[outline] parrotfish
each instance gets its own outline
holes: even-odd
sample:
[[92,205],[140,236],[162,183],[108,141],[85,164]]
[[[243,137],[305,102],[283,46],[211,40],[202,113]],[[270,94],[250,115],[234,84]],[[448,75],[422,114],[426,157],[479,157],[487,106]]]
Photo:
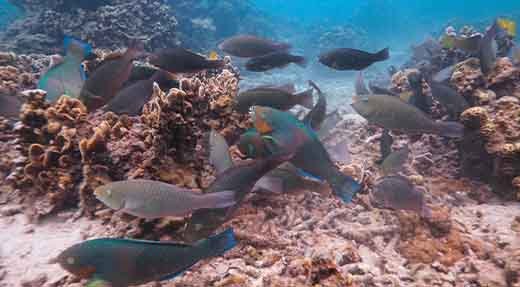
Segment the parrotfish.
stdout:
[[212,129],[206,136],[208,137],[209,153],[209,158],[210,164],[214,166],[218,174],[222,173],[229,168],[233,166],[233,162],[230,155],[229,150],[229,146],[225,138],[220,134],[216,131]]
[[245,113],[249,112],[250,108],[255,105],[272,107],[283,110],[288,110],[297,105],[301,105],[312,110],[313,104],[313,91],[311,89],[298,93],[291,92],[284,88],[274,87],[263,86],[255,88],[240,93],[236,100],[236,108],[238,112]]
[[377,181],[371,195],[371,202],[378,207],[391,209],[412,211],[417,213],[422,216],[427,217],[431,217],[431,211],[425,202],[423,193],[416,188],[407,178],[399,175],[393,175],[381,178]]
[[455,122],[437,122],[433,120],[426,114],[417,108],[404,102],[398,98],[386,95],[370,95],[362,98],[353,103],[352,106],[359,114],[371,123],[390,130],[394,130],[412,134],[425,134],[423,133],[436,134],[451,138],[462,138],[464,131],[464,126]]
[[96,188],[94,193],[97,199],[101,201],[110,208],[140,217],[149,219],[165,217],[179,217],[184,216],[196,210],[207,208],[225,208],[235,205],[235,192],[230,190],[223,190],[220,192],[208,194],[197,194],[190,190],[181,188],[173,185],[157,181],[145,180],[127,180],[123,181],[113,182]]
[[397,93],[387,88],[378,86],[376,84],[369,82],[369,88],[372,93],[375,94],[389,95],[391,96],[400,97],[400,94]]
[[384,160],[381,164],[381,169],[384,175],[396,174],[397,173],[402,170],[404,165],[408,159],[409,154],[410,150],[408,146],[406,146],[402,148],[389,154]]
[[514,43],[509,54],[510,59],[511,59],[513,64],[516,65],[520,65],[520,46],[519,46],[515,43]]
[[447,110],[449,114],[452,119],[458,119],[461,113],[465,111],[469,107],[468,103],[462,95],[460,95],[453,89],[447,85],[441,83],[431,82],[430,84],[432,96],[440,102],[443,107]]
[[355,86],[355,91],[356,95],[369,95],[370,93],[370,92],[367,87],[364,80],[363,74],[360,70],[356,79]]
[[176,48],[164,49],[150,56],[150,63],[162,69],[172,73],[194,73],[209,69],[218,69],[224,67],[225,64],[223,60],[212,60],[193,52],[180,47],[174,47]]
[[471,53],[475,53],[479,50],[482,39],[482,34],[476,34],[468,37],[464,36],[448,35],[443,36],[441,40],[442,46],[447,49],[460,49],[466,52]]
[[92,74],[85,82],[80,94],[80,98],[90,111],[94,110],[104,105],[114,98],[121,89],[123,85],[128,79],[131,73],[134,59],[141,55],[144,49],[143,43],[138,40],[132,40],[129,45],[125,53],[119,57],[105,61],[101,66],[94,70]]
[[239,35],[227,39],[220,43],[218,47],[223,51],[229,54],[237,57],[250,58],[257,57],[280,51],[287,51],[292,47],[286,43],[274,42],[270,40],[261,38],[255,36],[247,35]]
[[442,83],[450,81],[452,76],[455,69],[456,64],[454,64],[443,69],[437,73],[433,76],[433,81],[438,83]]
[[318,136],[322,139],[327,137],[336,126],[341,122],[342,118],[337,109],[332,112],[326,115],[324,120],[320,127],[317,131]]
[[257,129],[250,129],[241,135],[237,143],[237,146],[241,153],[251,158],[262,158],[266,157],[274,151],[269,151],[269,146],[264,143],[264,140],[256,130]]
[[106,105],[105,110],[107,111],[111,111],[117,114],[126,114],[130,116],[136,116],[140,115],[143,107],[150,99],[153,93],[153,88],[154,82],[160,85],[167,82],[172,79],[170,74],[164,71],[158,71],[150,78],[145,80],[141,80],[129,85],[118,92],[116,96]]
[[294,63],[302,67],[306,67],[306,60],[304,57],[290,54],[289,52],[283,51],[279,51],[253,58],[252,58],[245,63],[245,66],[248,71],[259,72],[263,72],[271,70],[277,68],[283,68],[287,66],[292,63]]
[[205,193],[212,193],[230,190],[236,191],[235,201],[238,203],[232,207],[224,209],[201,209],[194,212],[188,221],[185,229],[182,235],[185,241],[192,242],[211,235],[214,231],[231,218],[234,212],[240,205],[246,196],[251,192],[257,181],[269,172],[284,162],[292,158],[293,154],[278,154],[264,158],[246,162],[235,165],[218,175],[216,179],[205,191]]
[[290,162],[309,176],[326,181],[331,187],[334,193],[338,196],[345,202],[351,202],[353,198],[360,189],[360,185],[355,180],[341,172],[333,162],[330,156],[316,134],[311,128],[300,121],[290,113],[266,107],[262,107],[256,106],[253,112],[253,120],[256,130],[264,137],[271,139],[269,144],[274,146],[273,150],[277,150],[277,152],[283,152],[288,149],[297,151]]
[[3,94],[0,94],[0,116],[7,118],[18,118],[20,113],[22,103],[21,99],[18,96],[6,94],[1,93]]
[[130,285],[139,285],[154,281],[161,281],[170,280],[181,274],[199,261],[220,255],[235,247],[237,243],[232,228],[219,234],[200,241],[192,245],[170,242],[160,242],[140,240],[103,238],[90,240],[71,246],[61,253],[52,263],[59,263],[62,268],[82,279],[89,279],[88,287],[99,282],[112,287],[126,287]]
[[47,95],[46,99],[50,102],[56,101],[60,96],[65,95],[75,98],[78,98],[86,77],[82,66],[82,62],[85,57],[90,54],[92,49],[90,45],[69,37],[65,37],[64,41],[64,45],[66,53],[65,57],[58,63],[53,64],[41,77],[38,83],[38,88],[46,91]]
[[479,53],[479,57],[480,61],[481,69],[484,74],[487,74],[493,70],[496,64],[497,44],[495,40],[499,29],[496,20],[493,25],[486,32],[484,37],[481,41]]
[[400,98],[406,102],[410,104],[415,106],[425,113],[429,113],[433,104],[431,97],[426,96],[423,92],[423,75],[419,72],[417,73],[410,73],[408,76],[408,80],[411,89],[411,93],[409,99],[404,93],[400,94]]
[[384,129],[382,132],[382,136],[381,137],[380,142],[381,160],[378,162],[381,163],[390,155],[392,151],[392,147],[394,140],[388,129]]
[[319,130],[326,118],[327,114],[326,115],[327,107],[327,102],[326,98],[324,94],[318,86],[313,81],[309,81],[309,85],[314,88],[317,92],[319,96],[318,101],[309,113],[305,117],[303,120],[304,123],[308,123],[313,130]]
[[386,48],[376,53],[371,53],[355,49],[345,48],[340,48],[324,53],[319,56],[319,62],[331,68],[338,70],[355,70],[359,71],[363,70],[373,64],[373,63],[387,60],[389,57],[389,50],[390,49]]
[[497,21],[498,26],[505,31],[506,31],[509,36],[513,38],[516,37],[517,31],[517,25],[515,21],[513,20],[508,19],[504,18],[498,18]]

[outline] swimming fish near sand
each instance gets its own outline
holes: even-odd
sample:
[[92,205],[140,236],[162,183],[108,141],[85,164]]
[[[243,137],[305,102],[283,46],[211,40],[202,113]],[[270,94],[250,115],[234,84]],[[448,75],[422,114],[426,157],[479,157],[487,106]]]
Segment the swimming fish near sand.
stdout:
[[58,257],[50,262],[59,264],[62,268],[80,278],[89,280],[86,286],[97,286],[124,287],[143,284],[154,281],[163,281],[170,280],[180,275],[201,260],[221,255],[236,246],[237,242],[232,229],[228,229],[221,233],[190,245],[171,242],[160,242],[140,240],[103,238],[85,241],[74,245],[61,252]]
[[181,188],[173,185],[157,181],[145,180],[127,180],[123,181],[113,182],[96,188],[94,194],[96,198],[112,209],[124,212],[142,218],[151,219],[165,217],[179,217],[184,216],[198,209],[213,208],[225,208],[235,205],[235,192],[230,190],[223,190],[219,192],[209,194],[197,194],[190,190]]
[[292,63],[296,64],[302,67],[305,67],[307,63],[305,58],[302,56],[293,55],[286,51],[279,51],[253,58],[252,58],[245,63],[245,66],[248,71],[259,72],[263,72],[271,70],[277,68],[283,68],[287,66]]
[[90,76],[85,82],[82,89],[81,88],[80,98],[90,111],[92,111],[104,105],[114,98],[121,89],[123,85],[128,79],[131,73],[134,59],[141,55],[144,49],[143,43],[135,39],[130,41],[129,45],[125,53],[119,57],[108,60],[101,64],[101,66],[94,70]]
[[79,97],[86,78],[85,73],[82,66],[82,62],[85,57],[90,54],[92,49],[90,45],[70,37],[65,37],[64,42],[64,46],[66,53],[64,57],[57,63],[55,63],[43,74],[38,82],[38,89],[41,89],[47,92],[46,100],[50,102],[53,102],[63,95],[75,98]]
[[171,73],[194,73],[209,69],[218,69],[224,67],[225,63],[223,60],[214,59],[210,59],[181,47],[176,47],[158,51],[157,53],[151,55],[149,60],[151,64]]
[[248,113],[251,107],[256,105],[276,108],[282,110],[288,110],[296,105],[300,105],[310,109],[313,109],[313,90],[311,89],[298,93],[292,92],[282,87],[275,87],[261,86],[241,92],[236,99],[236,110],[242,113]]
[[371,53],[355,49],[345,48],[340,48],[324,53],[319,56],[319,62],[333,69],[340,70],[355,70],[359,71],[363,70],[368,67],[374,63],[382,61],[389,59],[389,50],[390,49],[386,48],[376,53]]
[[412,134],[425,134],[423,133],[436,134],[451,138],[462,138],[464,131],[464,126],[456,122],[437,122],[433,120],[426,114],[417,108],[404,102],[398,98],[386,95],[370,95],[359,99],[351,105],[357,112],[371,123],[390,130],[394,130]]
[[288,51],[291,47],[289,44],[285,43],[276,42],[266,39],[250,35],[238,35],[227,39],[222,42],[218,45],[219,49],[229,54],[237,57],[250,58],[258,57],[266,55],[272,53],[282,51]]

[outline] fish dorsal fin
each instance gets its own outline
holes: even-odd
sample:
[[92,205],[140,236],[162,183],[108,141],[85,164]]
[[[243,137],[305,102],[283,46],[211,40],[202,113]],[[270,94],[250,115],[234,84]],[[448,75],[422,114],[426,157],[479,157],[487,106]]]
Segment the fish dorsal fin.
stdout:
[[141,245],[152,245],[169,246],[181,248],[190,248],[194,247],[194,245],[180,242],[168,241],[161,241],[143,240],[139,239],[119,238],[101,238],[95,240],[108,240],[110,241],[123,243]]

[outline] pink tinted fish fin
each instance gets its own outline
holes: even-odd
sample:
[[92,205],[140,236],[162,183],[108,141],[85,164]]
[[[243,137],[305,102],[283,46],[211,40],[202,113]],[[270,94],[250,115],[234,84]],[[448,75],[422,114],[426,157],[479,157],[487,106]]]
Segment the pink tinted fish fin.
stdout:
[[201,209],[202,208],[225,208],[230,207],[236,204],[236,198],[235,200],[236,192],[234,191],[222,191],[220,192],[210,193],[206,194],[201,197],[202,205]]
[[267,176],[262,177],[255,185],[254,190],[257,191],[267,191],[277,193],[282,193],[284,190],[284,184],[282,179],[277,177],[267,175]]

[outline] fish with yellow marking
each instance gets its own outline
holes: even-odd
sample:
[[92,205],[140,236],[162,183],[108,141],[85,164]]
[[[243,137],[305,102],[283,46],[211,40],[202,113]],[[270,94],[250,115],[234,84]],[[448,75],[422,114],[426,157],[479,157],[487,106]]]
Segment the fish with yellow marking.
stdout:
[[510,36],[514,38],[515,36],[516,38],[517,29],[517,25],[515,21],[510,19],[504,18],[498,18],[497,21],[498,26],[502,29]]

